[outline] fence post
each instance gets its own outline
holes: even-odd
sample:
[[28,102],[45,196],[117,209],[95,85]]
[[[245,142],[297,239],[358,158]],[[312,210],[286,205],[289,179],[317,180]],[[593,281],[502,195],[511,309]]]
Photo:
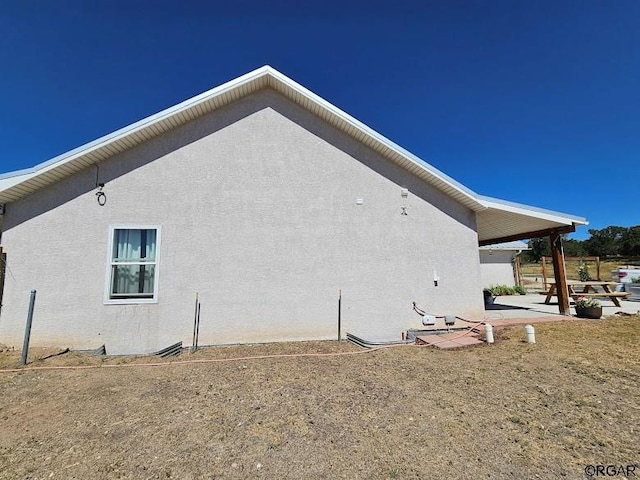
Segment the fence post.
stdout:
[[6,267],[6,253],[3,252],[3,248],[4,247],[0,246],[0,313],[2,309],[2,303],[4,286]]
[[36,296],[36,290],[31,290],[30,300],[27,321],[21,359],[21,364],[26,366],[27,360],[28,350],[30,338],[31,328],[33,316],[34,307]]
[[341,340],[341,312],[342,308],[341,306],[342,302],[342,298],[341,289],[339,289],[338,306],[337,330],[337,335],[339,343]]

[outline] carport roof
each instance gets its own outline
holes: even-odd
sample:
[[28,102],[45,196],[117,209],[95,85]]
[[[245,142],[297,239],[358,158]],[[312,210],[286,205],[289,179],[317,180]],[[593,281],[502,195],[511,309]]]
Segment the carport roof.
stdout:
[[437,169],[271,67],[264,66],[176,105],[29,169],[4,174],[0,176],[0,204],[13,202],[90,166],[96,164],[161,134],[264,88],[272,88],[333,126],[354,138],[476,212],[478,236],[480,245],[545,235],[550,231],[573,231],[576,225],[586,225],[586,220],[582,218],[481,196],[474,192]]

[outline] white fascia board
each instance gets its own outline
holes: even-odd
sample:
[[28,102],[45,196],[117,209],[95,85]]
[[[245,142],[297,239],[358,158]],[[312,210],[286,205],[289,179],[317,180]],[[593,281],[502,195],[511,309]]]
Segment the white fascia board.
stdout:
[[557,223],[569,225],[588,225],[588,221],[584,218],[531,206],[516,203],[484,196],[478,196],[478,200],[486,207],[490,209],[494,209],[542,219]]
[[[17,175],[24,173],[29,174],[39,174],[44,173],[101,147],[118,140],[190,108],[200,103],[207,101],[213,97],[220,95],[231,89],[235,88],[264,74],[268,71],[269,67],[262,67],[212,89],[136,122],[53,158],[31,168],[0,175],[0,179]],[[24,176],[21,180],[26,180],[31,177]],[[5,189],[0,183],[0,191]]]
[[23,178],[33,173],[36,167],[31,167],[33,168],[29,168],[13,171],[2,173],[0,173],[0,183],[11,178],[16,178],[21,177]]
[[319,96],[271,67],[264,67],[269,74],[290,89],[306,97],[346,123],[361,131],[386,147],[404,157],[412,163],[440,180],[448,186],[460,193],[476,204],[479,210],[483,209],[483,205],[479,200],[477,194],[471,190],[405,149],[377,132],[368,126]]
[[81,157],[198,105],[266,76],[282,84],[289,92],[299,94],[328,112],[332,116],[355,128],[424,171],[427,175],[464,198],[474,210],[480,211],[486,208],[479,199],[477,194],[413,154],[396,144],[366,125],[273,68],[266,65],[255,70],[141,120],[53,158],[30,169],[0,175],[0,180],[7,177],[16,177],[16,181],[0,182],[0,192],[59,167]]
[[0,175],[0,192],[19,184],[26,180],[30,179],[34,176],[34,172],[29,169],[24,170],[16,171]]

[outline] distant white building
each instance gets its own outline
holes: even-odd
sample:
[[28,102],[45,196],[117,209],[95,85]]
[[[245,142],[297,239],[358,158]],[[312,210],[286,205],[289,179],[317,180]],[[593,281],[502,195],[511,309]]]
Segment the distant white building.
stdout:
[[516,260],[522,251],[529,249],[527,244],[521,240],[480,247],[480,266],[481,280],[483,288],[493,285],[501,285],[514,286],[518,283],[517,278]]

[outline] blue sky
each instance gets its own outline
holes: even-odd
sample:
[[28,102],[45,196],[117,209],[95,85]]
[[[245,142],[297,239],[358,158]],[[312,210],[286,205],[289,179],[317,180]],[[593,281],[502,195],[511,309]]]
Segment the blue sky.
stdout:
[[91,2],[70,0],[27,2],[16,0],[0,3],[0,85],[3,100],[0,115],[0,173],[30,167],[261,66],[267,63],[478,193],[586,217],[591,225],[579,229],[573,238],[587,238],[587,228],[640,225],[639,199],[640,169],[640,4],[637,0],[511,1],[325,2],[316,7],[301,7],[305,2],[246,2],[224,7],[212,2],[111,1]]

